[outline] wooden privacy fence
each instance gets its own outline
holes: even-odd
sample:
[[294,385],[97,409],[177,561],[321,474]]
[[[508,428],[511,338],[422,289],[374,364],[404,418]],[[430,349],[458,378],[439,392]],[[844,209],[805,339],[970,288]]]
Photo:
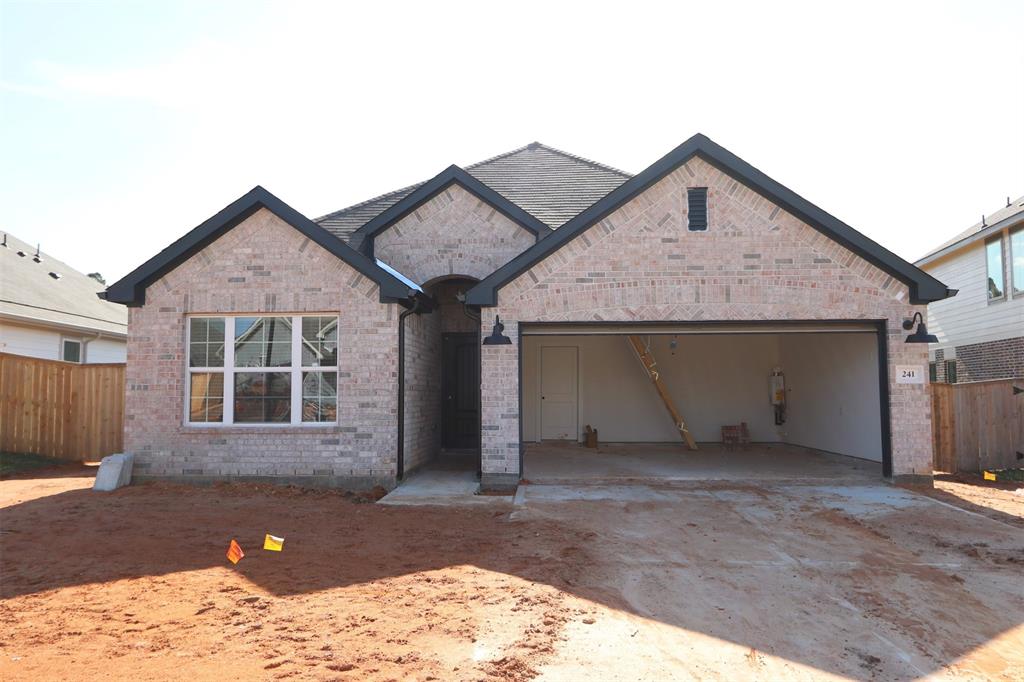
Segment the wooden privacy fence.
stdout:
[[122,450],[125,388],[125,364],[97,364],[83,365],[0,353],[0,451],[30,453],[71,460],[91,461]]
[[931,383],[933,442],[934,446],[933,465],[936,470],[954,473],[959,471],[976,472],[988,469],[1024,467],[1024,459],[1018,459],[1018,453],[1024,453],[1024,392],[1014,393],[1014,386],[1024,389],[1024,378],[955,384]]

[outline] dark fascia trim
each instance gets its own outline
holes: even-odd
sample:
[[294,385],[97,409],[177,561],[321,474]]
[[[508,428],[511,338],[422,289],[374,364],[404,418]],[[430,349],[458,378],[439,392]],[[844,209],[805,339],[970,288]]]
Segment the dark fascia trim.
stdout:
[[452,184],[457,184],[470,193],[492,206],[508,218],[533,234],[538,241],[553,233],[551,228],[535,217],[474,177],[458,166],[451,165],[398,202],[353,232],[349,240],[359,245],[362,253],[372,258],[374,253],[373,246],[374,237],[415,210]]
[[257,186],[186,234],[107,289],[104,299],[134,307],[144,305],[146,288],[153,282],[172,270],[223,234],[241,223],[262,208],[266,208],[282,220],[377,284],[382,302],[397,302],[411,306],[413,299],[423,296],[370,260],[260,186]]
[[698,156],[739,182],[760,194],[796,217],[909,286],[911,304],[923,304],[949,297],[951,293],[944,284],[806,200],[703,135],[698,133],[680,145],[639,174],[630,179],[556,230],[547,238],[533,246],[483,280],[467,292],[467,303],[482,306],[496,306],[499,289],[634,198],[693,157]]

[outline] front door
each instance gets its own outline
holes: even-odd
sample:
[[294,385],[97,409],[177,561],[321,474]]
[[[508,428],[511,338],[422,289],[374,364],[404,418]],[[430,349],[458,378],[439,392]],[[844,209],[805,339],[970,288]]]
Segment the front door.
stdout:
[[577,397],[577,361],[578,349],[574,347],[553,347],[543,346],[541,350],[541,439],[571,440],[575,441],[579,439]]
[[443,405],[442,434],[442,447],[449,450],[479,449],[479,404],[480,382],[479,378],[480,358],[479,337],[477,333],[450,333],[442,335],[442,392]]

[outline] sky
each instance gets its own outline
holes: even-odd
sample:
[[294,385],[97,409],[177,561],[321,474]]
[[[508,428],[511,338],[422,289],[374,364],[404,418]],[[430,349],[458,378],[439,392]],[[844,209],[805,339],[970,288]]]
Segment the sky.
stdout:
[[303,2],[0,2],[0,227],[86,272],[100,271],[110,284],[259,183],[310,218],[425,179],[453,163],[465,165],[535,141],[637,173],[695,133],[700,131],[791,189],[911,261],[1024,192],[1024,2],[637,2]]

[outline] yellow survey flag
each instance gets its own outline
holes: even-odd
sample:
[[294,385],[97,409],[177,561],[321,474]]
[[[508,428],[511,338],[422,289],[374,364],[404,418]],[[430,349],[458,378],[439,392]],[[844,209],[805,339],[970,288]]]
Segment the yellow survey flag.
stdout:
[[283,549],[284,538],[266,534],[263,549],[273,551],[282,551]]

